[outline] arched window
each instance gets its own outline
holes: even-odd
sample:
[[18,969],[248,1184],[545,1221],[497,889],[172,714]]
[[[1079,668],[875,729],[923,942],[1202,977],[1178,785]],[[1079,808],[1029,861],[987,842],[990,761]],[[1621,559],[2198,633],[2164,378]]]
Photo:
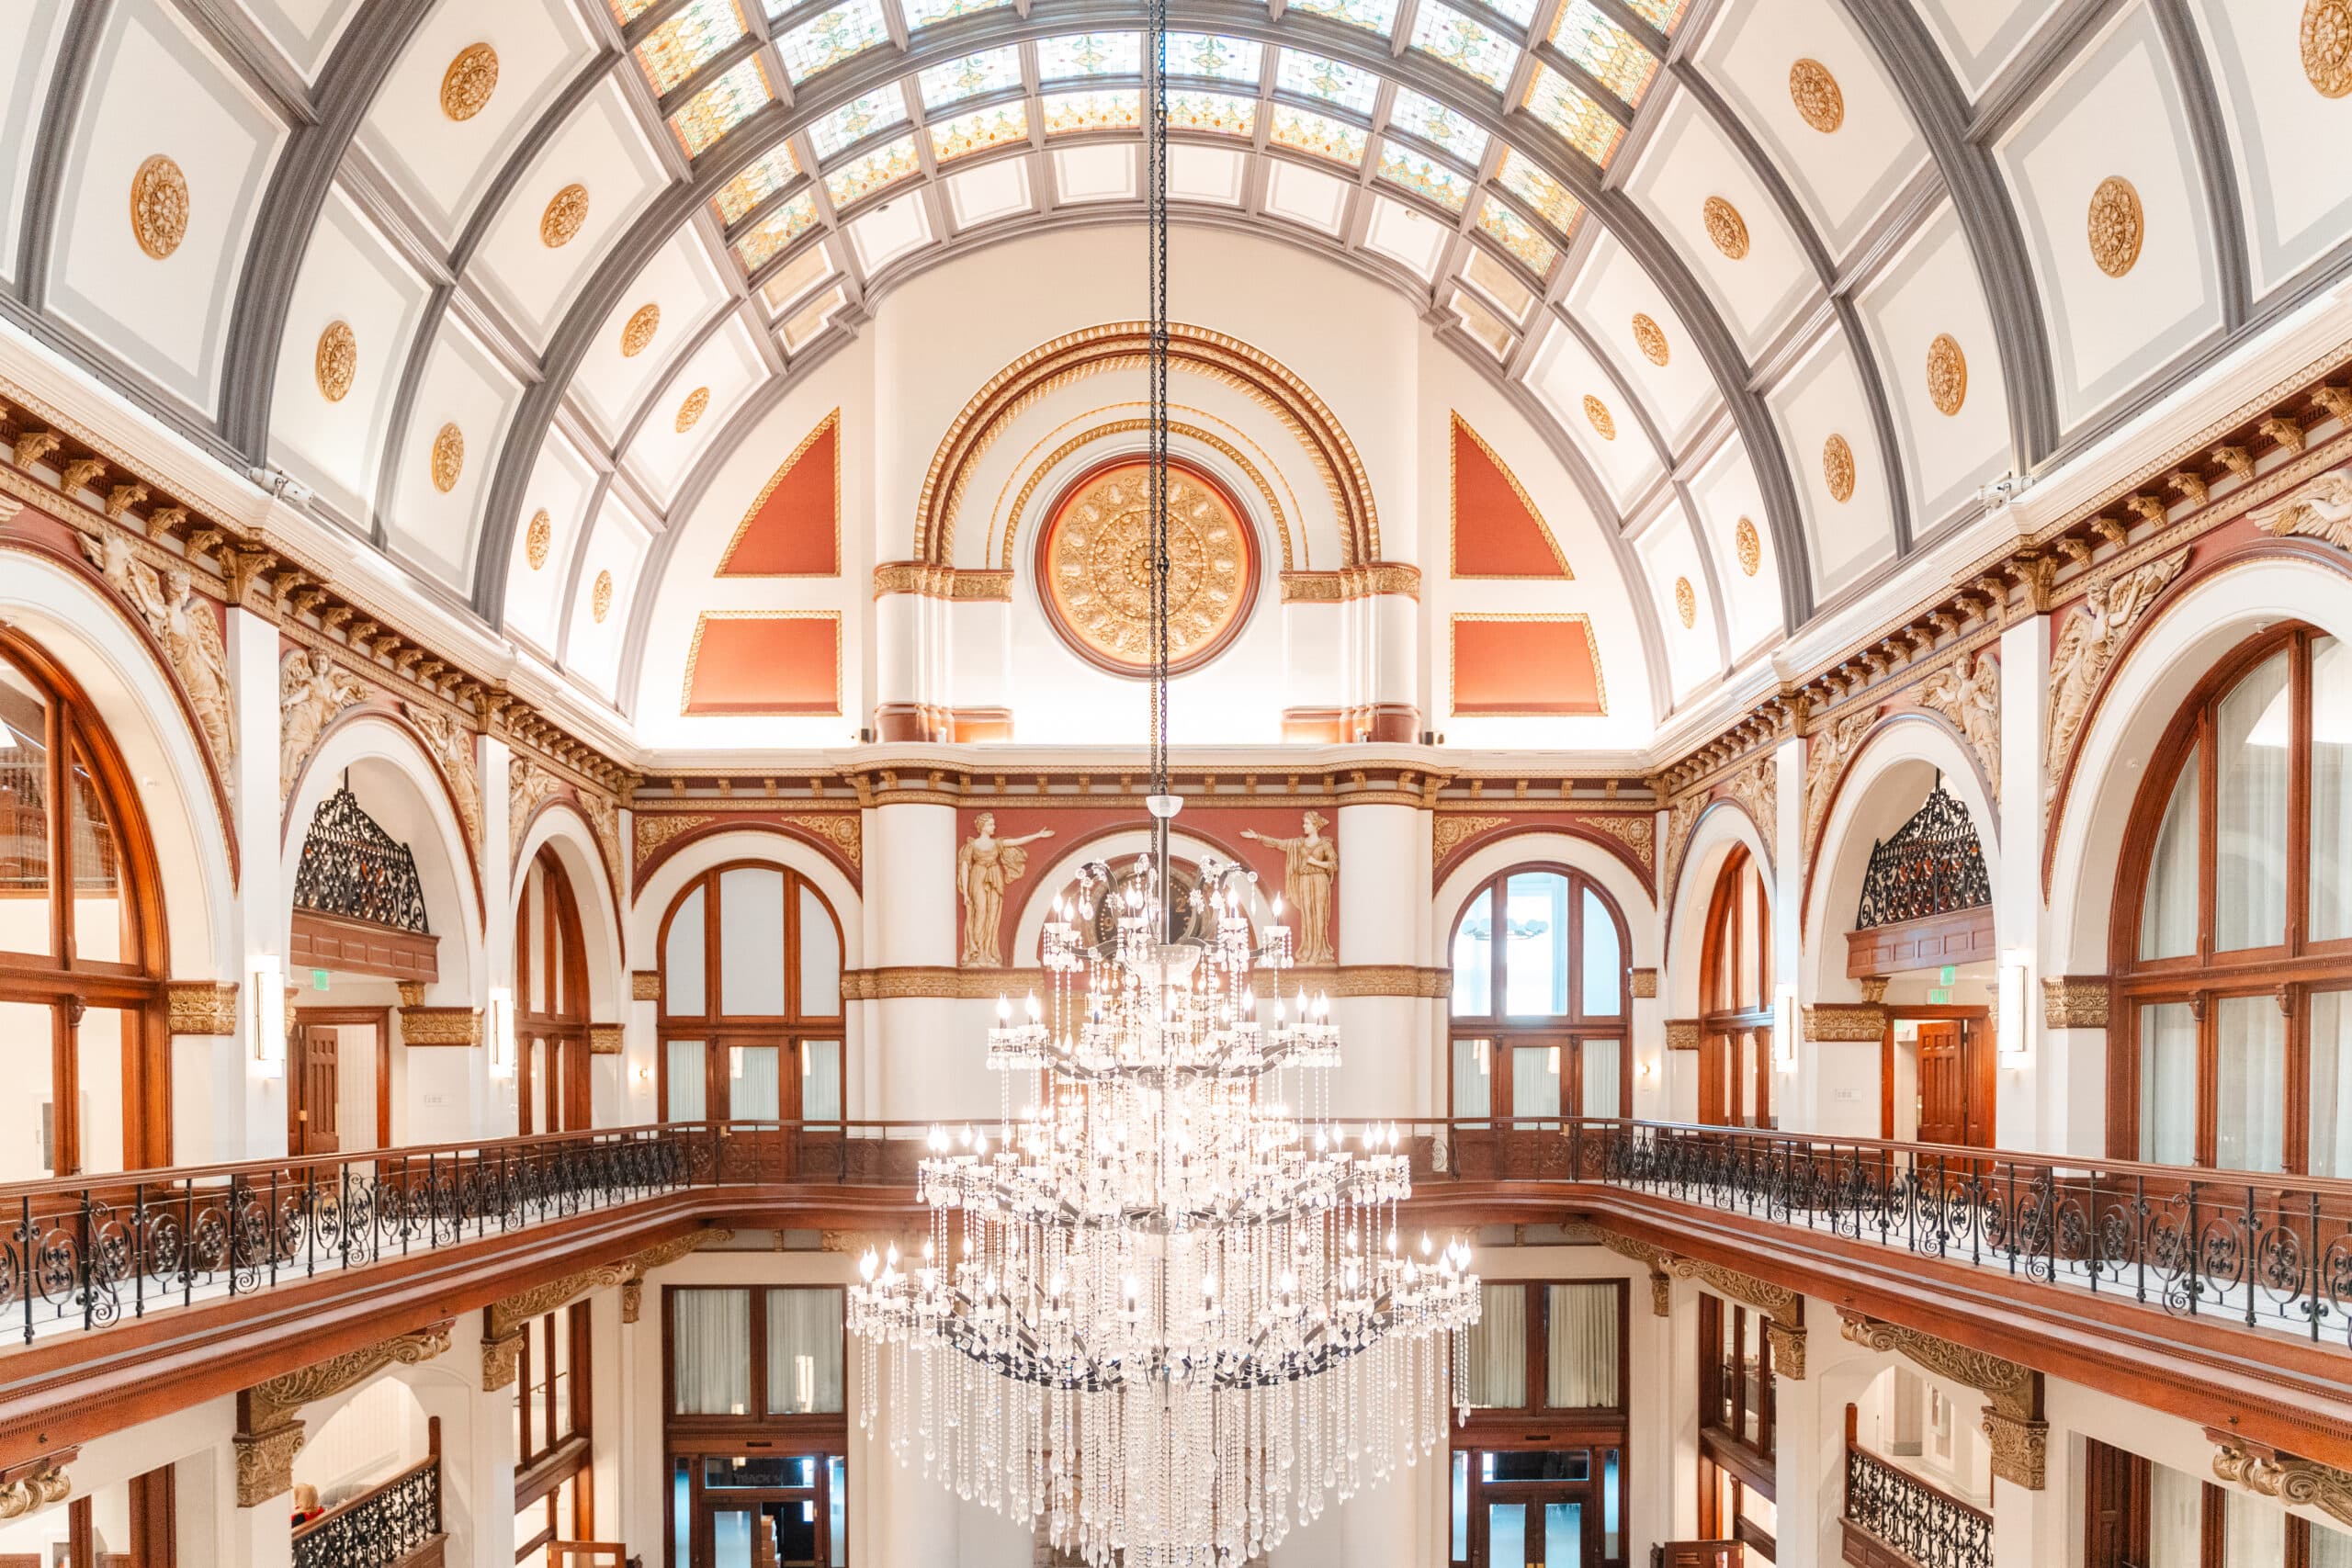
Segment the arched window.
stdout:
[[773,863],[746,862],[718,866],[691,881],[666,913],[661,933],[660,1069],[662,1118],[671,1121],[837,1121],[842,1117],[842,933],[837,916],[816,888],[795,872]]
[[1700,972],[1700,1061],[1699,1121],[1706,1124],[1764,1127],[1774,1125],[1770,1101],[1770,910],[1760,866],[1744,846],[1735,847],[1716,877],[1705,915]]
[[1451,1117],[1511,1117],[1521,1131],[1564,1116],[1616,1117],[1631,1114],[1630,1055],[1623,1048],[1630,1013],[1627,927],[1611,899],[1580,872],[1539,865],[1504,871],[1472,894],[1456,922],[1452,942]]
[[2352,1176],[2352,654],[2339,639],[2301,626],[2272,632],[2235,650],[2194,693],[2160,746],[2136,803],[2120,860],[2127,868],[2110,941],[2116,995],[2109,1127],[2117,1157],[2332,1177]]
[[523,1134],[582,1129],[591,1125],[586,962],[578,908],[568,875],[551,847],[543,847],[529,866],[515,919],[515,1025],[517,1065],[517,1132]]
[[164,1163],[168,1158],[169,1043],[161,1001],[162,930],[154,861],[125,769],[98,719],[63,672],[32,647],[0,632],[0,1060],[11,1089],[0,1098],[0,1181],[113,1171]]

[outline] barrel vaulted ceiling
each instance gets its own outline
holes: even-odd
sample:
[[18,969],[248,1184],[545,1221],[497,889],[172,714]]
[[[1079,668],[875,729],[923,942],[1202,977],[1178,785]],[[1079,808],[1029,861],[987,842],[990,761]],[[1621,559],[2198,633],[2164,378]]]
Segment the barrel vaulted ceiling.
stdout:
[[[1747,516],[1776,555],[1783,630],[1857,594],[1977,513],[1987,483],[2044,469],[2115,428],[2342,273],[2352,248],[2352,0],[1170,0],[1174,202],[1188,221],[1241,226],[1340,258],[1390,284],[1532,418],[1636,562],[1701,558],[1712,582],[1737,582]],[[321,515],[386,552],[426,591],[499,626],[536,483],[560,474],[588,517],[626,514],[639,557],[750,427],[909,276],[1018,231],[1140,218],[1140,5],[1103,0],[30,0],[0,72],[0,311],[236,466],[295,475]],[[579,582],[594,530],[547,540]],[[1655,622],[1676,611],[1649,583]]]

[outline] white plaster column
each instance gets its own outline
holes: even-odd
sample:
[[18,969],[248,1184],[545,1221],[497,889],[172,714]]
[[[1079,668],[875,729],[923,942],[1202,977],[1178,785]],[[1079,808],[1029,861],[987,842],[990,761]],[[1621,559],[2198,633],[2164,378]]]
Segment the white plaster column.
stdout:
[[[1431,900],[1431,814],[1415,806],[1394,801],[1339,806],[1333,814],[1340,865],[1334,889],[1337,959],[1342,964],[1416,965],[1427,952]],[[1443,1102],[1430,1098],[1438,1089],[1425,1000],[1405,995],[1340,998],[1333,1002],[1333,1016],[1342,1028],[1343,1066],[1333,1080],[1334,1111],[1341,1117],[1396,1117],[1424,1112]]]
[[[928,802],[895,801],[879,806],[865,815],[867,953],[874,968],[955,967],[958,958],[954,870],[956,850],[956,818],[954,807]],[[994,1102],[994,1091],[967,1032],[958,1027],[957,1003],[946,998],[880,998],[869,1004],[863,1075],[872,1093],[864,1114],[883,1119],[960,1118]],[[1006,896],[1009,907],[1027,889],[1017,882]]]
[[[619,1435],[614,1458],[618,1482],[616,1492],[606,1494],[600,1466],[597,1521],[602,1539],[621,1540],[649,1562],[662,1562],[667,1551],[662,1531],[671,1468],[665,1447],[664,1418],[667,1406],[662,1348],[663,1285],[650,1277],[644,1282],[638,1322],[614,1324],[614,1384],[618,1395]],[[849,1398],[854,1403],[859,1358],[853,1341],[844,1359]],[[605,1369],[601,1359],[594,1362],[593,1375],[602,1380]],[[864,1522],[855,1513],[853,1497],[852,1529]],[[597,1321],[592,1313],[592,1342],[595,1342]],[[857,1466],[852,1462],[853,1492]]]
[[1336,725],[1349,701],[1344,659],[1344,608],[1334,600],[1312,596],[1318,588],[1331,581],[1328,576],[1302,574],[1283,579],[1280,612],[1283,656],[1283,705],[1286,729],[1295,725],[1301,738],[1312,737],[1317,716],[1329,715]]
[[2030,1490],[1996,1474],[1993,1481],[1993,1568],[2037,1568],[2067,1562],[2070,1539],[2067,1502],[2073,1492],[2070,1475],[2072,1445],[2062,1433],[2053,1432],[2048,1449],[2043,1489]]
[[513,1561],[514,1468],[514,1386],[487,1391],[481,1387],[481,1311],[459,1314],[452,1332],[452,1348],[445,1359],[455,1377],[407,1380],[428,1416],[440,1418],[443,1526],[449,1538],[446,1559],[452,1568],[511,1568]]
[[[241,1019],[254,1005],[252,972],[255,955],[271,955],[284,973],[290,922],[290,891],[282,875],[279,678],[280,638],[275,623],[249,610],[232,607],[227,615],[226,640],[234,694],[237,755],[230,771],[233,820],[239,847],[237,904],[238,939],[230,945],[243,956],[240,972],[225,977],[236,981]],[[210,1090],[211,1148],[202,1151],[175,1145],[174,1157],[180,1163],[284,1156],[287,1146],[286,1080],[282,1074],[265,1077],[252,1061],[243,1028],[234,1036],[214,1038],[209,1071],[199,1078]]]
[[[1826,1397],[1826,1368],[1807,1366],[1808,1377],[1795,1380],[1776,1371],[1774,1390],[1775,1529],[1775,1568],[1825,1568],[1840,1561],[1836,1520],[1841,1510],[1844,1450],[1843,1402],[1832,1407]],[[1835,1313],[1807,1300],[1807,1349],[1826,1351],[1838,1343]]]
[[1366,731],[1372,739],[1406,744],[1417,739],[1421,718],[1418,654],[1418,573],[1408,567],[1383,564],[1367,570],[1367,593],[1354,602],[1364,683],[1359,698],[1360,716],[1354,728]]
[[[1802,1036],[1802,1004],[1819,998],[1802,996],[1804,863],[1804,741],[1793,735],[1777,747],[1772,756],[1777,771],[1776,804],[1780,820],[1770,828],[1772,853],[1770,867],[1772,1006],[1783,993],[1799,997],[1789,1026]],[[1826,1075],[1821,1073],[1817,1049],[1799,1038],[1785,1043],[1793,1050],[1793,1067],[1786,1070],[1775,1065],[1773,1081],[1774,1113],[1781,1128],[1797,1132],[1819,1126]]]
[[942,639],[946,656],[937,703],[957,715],[986,716],[992,711],[1000,711],[1010,718],[1013,705],[1012,658],[1013,607],[1010,598],[958,599],[944,604],[948,635]]
[[[473,1054],[480,1058],[481,1093],[473,1124],[486,1136],[512,1136],[518,1129],[517,1076],[492,1073],[494,1012],[492,998],[504,997],[510,1021],[518,1003],[514,991],[515,931],[519,888],[528,869],[515,864],[510,850],[518,824],[512,819],[508,783],[514,765],[511,748],[502,740],[485,738],[482,749],[504,754],[505,765],[497,770],[501,828],[493,832],[485,826],[481,870],[484,899],[484,941],[476,1005],[482,1010],[482,1045]],[[492,772],[486,760],[482,772],[486,795]]]
[[1624,1560],[1645,1563],[1651,1548],[1668,1540],[1696,1539],[1698,1409],[1697,1287],[1688,1281],[1668,1281],[1668,1315],[1656,1314],[1652,1283],[1645,1270],[1629,1286],[1628,1410],[1637,1413],[1629,1424],[1627,1462],[1631,1478],[1626,1499]]
[[592,1405],[590,1420],[594,1516],[592,1540],[628,1541],[636,1551],[635,1539],[618,1533],[630,1510],[631,1492],[640,1486],[629,1465],[631,1442],[639,1428],[648,1429],[658,1438],[664,1423],[659,1404],[650,1412],[633,1402],[634,1391],[623,1371],[623,1337],[631,1326],[622,1324],[622,1291],[604,1289],[589,1297],[589,1371]]
[[[922,570],[910,565],[895,565],[876,570],[877,582],[888,573],[894,584],[890,592],[877,592],[874,601],[874,657],[875,725],[876,735],[888,739],[920,739],[922,732],[917,716],[933,703],[926,679],[929,662],[926,634],[930,601],[912,587]],[[908,580],[906,586],[896,586],[900,576]]]

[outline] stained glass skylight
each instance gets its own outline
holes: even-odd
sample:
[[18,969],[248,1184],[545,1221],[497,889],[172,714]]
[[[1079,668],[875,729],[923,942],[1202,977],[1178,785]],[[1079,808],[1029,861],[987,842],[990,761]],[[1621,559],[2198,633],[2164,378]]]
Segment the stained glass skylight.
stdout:
[[798,174],[797,161],[787,143],[778,142],[723,186],[713,198],[713,206],[722,223],[734,224]]
[[693,96],[670,120],[673,128],[688,157],[697,155],[742,121],[773,100],[771,88],[756,55],[741,60]]
[[1496,175],[1497,183],[1521,198],[1560,235],[1566,235],[1582,209],[1579,201],[1566,187],[1516,150],[1507,148]]
[[1384,141],[1376,173],[1377,177],[1437,203],[1458,214],[1465,206],[1473,186],[1467,177],[1426,154]]
[[1548,273],[1557,254],[1556,249],[1536,228],[1503,204],[1489,197],[1483,202],[1477,221],[1478,227],[1539,276]]
[[1531,113],[1596,164],[1605,164],[1623,136],[1623,127],[1587,95],[1548,66],[1537,65],[1524,104]]
[[1255,41],[1216,34],[1170,32],[1167,40],[1167,69],[1171,76],[1201,77],[1253,86],[1260,79],[1262,47]]
[[1140,33],[1080,33],[1043,39],[1036,44],[1040,80],[1048,81],[1110,75],[1139,75],[1142,70]]
[[921,165],[911,132],[871,149],[827,173],[824,178],[827,194],[836,209],[843,209],[884,187],[919,173]]
[[1244,137],[1255,136],[1258,100],[1252,96],[1188,89],[1170,91],[1168,97],[1168,118],[1171,128]]
[[1286,9],[1326,17],[1388,37],[1392,33],[1399,0],[1292,0]]
[[1025,141],[1028,135],[1027,101],[1015,98],[932,123],[928,128],[936,161],[942,164],[1010,141]]
[[1492,86],[1499,86],[1507,78],[1519,55],[1516,44],[1487,26],[1435,0],[1423,0],[1417,14],[1409,44]]
[[1010,4],[1012,0],[902,0],[910,28],[918,28],[956,17],[993,10]]
[[1537,6],[1534,0],[1483,0],[1487,7],[1506,17],[1515,22],[1523,29],[1532,22]]
[[809,125],[808,134],[820,160],[829,160],[865,137],[904,122],[908,117],[904,96],[895,84],[855,98]]
[[1688,9],[1690,0],[1627,0],[1627,8],[1659,29],[1663,33],[1671,35]]
[[888,40],[888,33],[878,0],[848,0],[775,39],[775,47],[790,77],[796,84]]
[[638,62],[656,97],[664,96],[684,82],[700,67],[743,36],[747,25],[735,0],[689,0],[689,4],[653,28],[635,49]]
[[656,0],[610,0],[610,7],[616,21],[624,27],[655,5]]
[[1022,79],[1018,47],[1010,45],[970,54],[922,71],[918,75],[919,94],[927,111],[962,99],[1018,85]]
[[1069,92],[1046,95],[1041,98],[1045,130],[1048,135],[1136,128],[1141,124],[1140,92],[1132,89]]
[[1554,45],[1628,106],[1638,105],[1657,67],[1657,59],[1634,39],[1633,35],[1586,0],[1568,0],[1557,16],[1550,36]]
[[1284,103],[1274,104],[1271,141],[1354,167],[1362,164],[1369,134],[1359,127]]
[[1315,97],[1361,114],[1369,112],[1380,82],[1374,73],[1294,50],[1284,50],[1279,54],[1276,83],[1278,89]]
[[1476,166],[1482,157],[1488,142],[1487,133],[1464,116],[1415,91],[1400,88],[1393,99],[1388,124]]
[[804,190],[766,215],[737,242],[736,252],[747,273],[754,272],[817,223],[818,216],[813,193]]

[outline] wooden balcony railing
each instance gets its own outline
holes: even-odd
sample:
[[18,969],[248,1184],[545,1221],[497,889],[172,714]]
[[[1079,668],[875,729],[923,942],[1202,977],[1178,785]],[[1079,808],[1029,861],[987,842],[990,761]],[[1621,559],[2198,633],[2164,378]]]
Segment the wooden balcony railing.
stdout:
[[442,1532],[439,1458],[436,1453],[294,1529],[292,1541],[294,1568],[422,1568],[428,1562],[438,1564]]

